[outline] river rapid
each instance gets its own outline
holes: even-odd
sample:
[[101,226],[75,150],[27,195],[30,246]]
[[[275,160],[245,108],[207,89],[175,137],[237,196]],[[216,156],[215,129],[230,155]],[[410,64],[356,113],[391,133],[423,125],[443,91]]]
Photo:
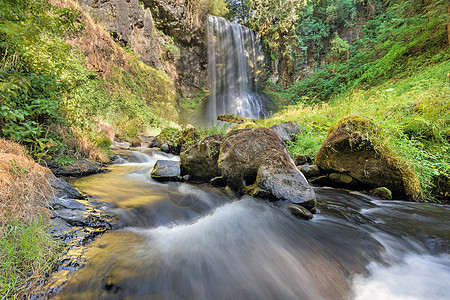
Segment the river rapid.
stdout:
[[450,299],[450,206],[396,201],[386,201],[360,193],[328,188],[315,188],[319,212],[311,221],[295,218],[283,205],[247,196],[238,196],[226,190],[204,185],[194,185],[186,183],[158,183],[149,176],[155,161],[159,159],[177,160],[177,157],[155,151],[143,150],[139,151],[118,151],[118,164],[110,166],[111,172],[80,178],[71,182],[77,189],[99,201],[113,203],[116,207],[113,212],[119,216],[122,229],[108,232],[94,241],[86,250],[87,265],[75,273],[57,298],[68,299],[370,299]]

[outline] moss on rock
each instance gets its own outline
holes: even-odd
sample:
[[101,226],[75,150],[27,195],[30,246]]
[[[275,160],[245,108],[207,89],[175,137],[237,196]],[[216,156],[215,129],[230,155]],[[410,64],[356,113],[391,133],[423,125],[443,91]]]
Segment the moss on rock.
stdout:
[[328,136],[319,150],[315,158],[315,163],[323,170],[330,173],[337,172],[347,174],[362,184],[374,187],[386,187],[391,190],[396,197],[411,200],[418,200],[420,197],[420,189],[419,180],[413,169],[386,144],[382,133],[378,126],[372,120],[359,116],[349,116],[340,120],[337,125],[330,129]]

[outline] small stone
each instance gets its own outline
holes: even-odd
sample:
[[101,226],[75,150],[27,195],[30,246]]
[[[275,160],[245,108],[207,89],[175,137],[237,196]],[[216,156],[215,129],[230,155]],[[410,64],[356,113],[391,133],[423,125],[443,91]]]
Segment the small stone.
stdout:
[[307,209],[306,208],[299,205],[289,205],[288,208],[294,216],[303,218],[307,220],[309,220],[313,218],[313,214]]
[[161,145],[161,151],[168,153],[170,152],[170,148],[168,144],[166,143],[165,143]]
[[373,189],[369,191],[369,194],[373,195],[386,200],[391,200],[392,198],[392,193],[388,188],[384,187],[379,187],[374,189]]
[[158,160],[156,162],[152,172],[151,175],[152,178],[158,181],[179,181],[181,177],[181,165],[179,161],[163,160]]
[[352,183],[353,182],[353,178],[345,174],[339,173],[332,173],[328,175],[330,183],[338,185],[341,184],[345,184],[347,185]]
[[321,173],[319,168],[317,167],[319,166],[306,164],[301,166],[300,165],[299,169],[304,175],[306,178],[310,178],[319,176]]

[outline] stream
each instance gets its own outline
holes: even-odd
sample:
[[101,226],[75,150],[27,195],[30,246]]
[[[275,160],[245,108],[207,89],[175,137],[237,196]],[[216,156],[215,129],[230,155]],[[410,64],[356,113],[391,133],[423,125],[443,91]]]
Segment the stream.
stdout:
[[399,201],[386,201],[364,194],[329,188],[315,188],[319,212],[311,221],[295,218],[286,207],[268,201],[247,196],[238,196],[224,189],[185,183],[158,183],[151,178],[150,172],[157,159],[179,160],[176,156],[143,149],[139,151],[116,151],[119,156],[118,163],[110,166],[111,172],[76,179],[71,182],[79,191],[100,201],[109,202],[116,206],[113,212],[119,216],[122,229],[107,232],[90,244],[85,253],[89,263],[74,274],[57,298],[62,299],[449,299],[450,293],[450,206]]

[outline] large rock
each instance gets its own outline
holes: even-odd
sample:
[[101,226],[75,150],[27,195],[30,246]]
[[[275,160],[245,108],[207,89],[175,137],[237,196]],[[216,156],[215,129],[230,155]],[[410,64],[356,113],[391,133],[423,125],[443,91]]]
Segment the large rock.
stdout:
[[297,135],[301,134],[301,130],[299,124],[293,121],[289,121],[284,123],[278,124],[271,127],[272,130],[274,130],[282,142],[285,143],[288,141],[293,141],[295,140]]
[[217,165],[217,161],[219,156],[220,146],[225,137],[220,134],[213,134],[215,135],[208,136],[196,143],[180,154],[181,163],[183,167],[184,172],[192,176],[192,179],[208,181],[213,178],[219,176],[220,172]]
[[315,157],[315,163],[323,170],[330,173],[342,173],[351,177],[363,185],[375,188],[378,187],[385,187],[392,191],[395,196],[405,199],[413,200],[418,198],[420,190],[418,177],[410,167],[402,160],[397,157],[394,152],[385,146],[376,146],[370,135],[377,132],[377,126],[369,120],[365,118],[355,116],[351,116],[343,119],[332,129]]
[[273,130],[266,128],[257,128],[253,129],[232,130],[225,138],[221,145],[218,166],[223,178],[231,189],[243,193],[247,193],[254,196],[291,201],[291,203],[299,204],[309,209],[315,206],[315,194],[313,190],[309,185],[301,172],[297,169],[286,148]]
[[151,174],[152,178],[158,181],[177,181],[181,180],[181,173],[180,162],[176,161],[166,160],[157,160]]

